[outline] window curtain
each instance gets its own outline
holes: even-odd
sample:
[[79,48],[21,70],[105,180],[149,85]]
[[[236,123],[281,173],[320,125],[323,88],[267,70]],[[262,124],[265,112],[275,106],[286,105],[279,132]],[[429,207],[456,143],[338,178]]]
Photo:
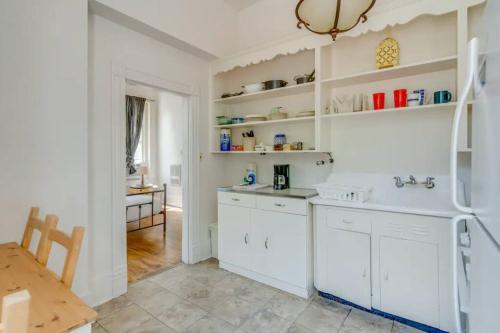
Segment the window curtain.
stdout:
[[128,170],[129,174],[134,174],[136,170],[134,163],[134,156],[137,149],[140,138],[142,126],[144,115],[145,104],[146,100],[145,98],[130,96],[126,95],[126,166]]

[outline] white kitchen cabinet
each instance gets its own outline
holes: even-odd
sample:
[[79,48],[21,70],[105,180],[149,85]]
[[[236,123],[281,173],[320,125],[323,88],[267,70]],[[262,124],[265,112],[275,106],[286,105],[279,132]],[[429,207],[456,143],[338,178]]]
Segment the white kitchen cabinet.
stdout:
[[219,260],[235,265],[242,266],[246,265],[250,262],[251,254],[251,247],[250,249],[252,239],[251,230],[251,217],[253,210],[250,208],[223,204],[219,204],[218,240],[219,244],[218,250]]
[[286,198],[256,195],[246,195],[242,198],[230,193],[219,192],[219,266],[225,269],[305,298],[309,297],[313,293],[312,260],[312,224],[309,204],[306,199]]
[[315,286],[319,291],[336,296],[368,309],[377,310],[446,331],[452,331],[452,295],[450,281],[450,258],[449,219],[438,217],[321,205],[314,205],[314,235],[315,253],[314,258]]
[[303,236],[307,234],[307,218],[304,216],[271,211],[255,210],[253,229],[255,256],[255,267],[257,272],[265,274],[299,287],[306,285],[306,278],[307,272],[306,261],[306,237]]
[[405,318],[410,318],[415,321],[425,323],[435,327],[439,327],[439,295],[438,252],[437,245],[416,241],[386,237],[380,237],[380,290],[381,310]]
[[327,243],[326,250],[326,255],[327,259],[326,264],[327,276],[326,291],[341,298],[346,299],[365,308],[371,309],[371,290],[370,261],[370,235],[361,233],[341,230],[332,228],[328,228],[324,235],[331,240]]

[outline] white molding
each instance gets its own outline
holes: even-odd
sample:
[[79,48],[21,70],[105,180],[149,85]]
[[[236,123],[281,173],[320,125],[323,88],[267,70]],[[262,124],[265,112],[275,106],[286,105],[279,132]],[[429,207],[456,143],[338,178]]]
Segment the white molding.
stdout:
[[112,278],[113,292],[112,297],[115,298],[126,293],[127,291],[128,282],[127,277],[128,272],[127,271],[127,265],[118,268],[118,270],[114,271],[112,274]]
[[[380,31],[385,29],[385,28],[407,23],[423,15],[432,15],[436,16],[457,11],[461,8],[467,8],[484,2],[485,0],[409,0],[405,1],[394,1],[386,6],[383,10],[379,10],[373,15],[369,15],[367,22],[359,25],[354,29],[343,34],[339,35],[338,39],[348,37],[356,37],[367,33]],[[297,33],[293,34],[281,39],[242,51],[226,58],[214,61],[211,65],[212,75],[215,75],[232,70],[238,67],[245,67],[274,59],[278,56],[295,54],[301,51],[308,50],[328,45],[332,43],[331,37],[312,34],[304,34],[302,30],[297,30]]]
[[199,215],[198,192],[195,187],[198,183],[199,163],[198,131],[199,97],[199,88],[185,83],[173,81],[129,68],[117,63],[112,63],[112,119],[111,130],[112,150],[111,154],[112,164],[111,188],[112,194],[111,206],[112,236],[111,242],[112,260],[112,297],[117,297],[127,292],[126,229],[124,225],[125,217],[125,199],[126,177],[123,165],[125,153],[125,114],[125,107],[126,81],[130,81],[187,96],[188,103],[184,133],[184,142],[189,153],[184,156],[182,173],[187,176],[183,178],[183,192],[188,195],[183,195],[183,225],[182,258],[185,263],[195,263],[193,256],[193,242],[199,234]]
[[105,274],[94,274],[92,280],[91,278],[90,284],[92,287],[92,293],[85,295],[87,296],[82,297],[86,303],[93,307],[97,306],[106,302],[112,299],[113,297],[110,286],[113,280],[113,274],[114,273],[110,272]]
[[208,242],[206,239],[201,242],[198,243],[193,246],[193,256],[194,262],[198,262],[203,261],[210,258],[211,256],[211,250],[210,241],[208,238]]
[[[124,207],[125,205],[125,197],[124,192],[126,181],[126,172],[123,166],[123,158],[125,155],[125,125],[125,101],[123,96],[126,94],[125,77],[125,67],[119,64],[112,63],[112,106],[111,133],[112,137],[111,170],[112,175],[111,180],[111,196],[112,200],[111,205],[112,239],[111,243],[112,259],[112,296],[117,297],[126,292],[126,286],[127,278],[125,274],[124,281],[117,281],[115,277],[122,277],[124,268],[127,264],[126,259],[126,231],[123,224],[126,219]],[[125,291],[123,286],[125,282]]]

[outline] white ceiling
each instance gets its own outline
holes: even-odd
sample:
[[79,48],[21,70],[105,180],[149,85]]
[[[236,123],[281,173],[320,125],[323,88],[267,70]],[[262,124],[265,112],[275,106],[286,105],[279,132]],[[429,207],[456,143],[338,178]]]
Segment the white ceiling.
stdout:
[[262,0],[225,0],[225,2],[238,11],[248,7]]

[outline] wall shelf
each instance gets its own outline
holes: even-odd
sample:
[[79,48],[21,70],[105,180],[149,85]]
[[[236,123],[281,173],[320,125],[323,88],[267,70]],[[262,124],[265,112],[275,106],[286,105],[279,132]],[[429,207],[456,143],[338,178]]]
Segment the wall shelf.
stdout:
[[257,154],[261,155],[270,154],[294,154],[315,153],[323,153],[323,152],[315,150],[298,150],[294,151],[266,151],[262,152],[258,151],[226,151],[228,152],[222,151],[213,151],[210,153],[217,154]]
[[358,112],[341,113],[331,114],[326,114],[321,116],[321,118],[328,119],[340,117],[365,116],[370,115],[374,115],[392,113],[401,113],[419,111],[431,111],[450,110],[454,110],[456,106],[456,102],[449,102],[451,103],[435,104],[431,104],[427,105],[410,107],[398,108],[390,108],[379,110],[373,110]]
[[431,60],[405,65],[385,69],[369,71],[361,73],[343,76],[335,78],[322,79],[321,84],[332,88],[367,83],[369,82],[386,80],[404,77],[433,72],[446,70],[456,68],[457,64],[457,56],[452,56]]
[[315,83],[313,82],[309,82],[304,84],[296,85],[292,85],[281,88],[279,88],[252,93],[244,94],[237,96],[225,98],[214,99],[213,102],[223,104],[230,104],[247,102],[252,101],[268,98],[280,97],[309,92],[313,92]]
[[312,121],[316,118],[313,116],[308,116],[310,117],[305,117],[291,118],[276,120],[259,121],[253,122],[248,122],[236,124],[222,125],[215,125],[214,128],[224,128],[247,127],[262,126],[269,125],[284,124],[291,123],[304,122],[308,121]]

